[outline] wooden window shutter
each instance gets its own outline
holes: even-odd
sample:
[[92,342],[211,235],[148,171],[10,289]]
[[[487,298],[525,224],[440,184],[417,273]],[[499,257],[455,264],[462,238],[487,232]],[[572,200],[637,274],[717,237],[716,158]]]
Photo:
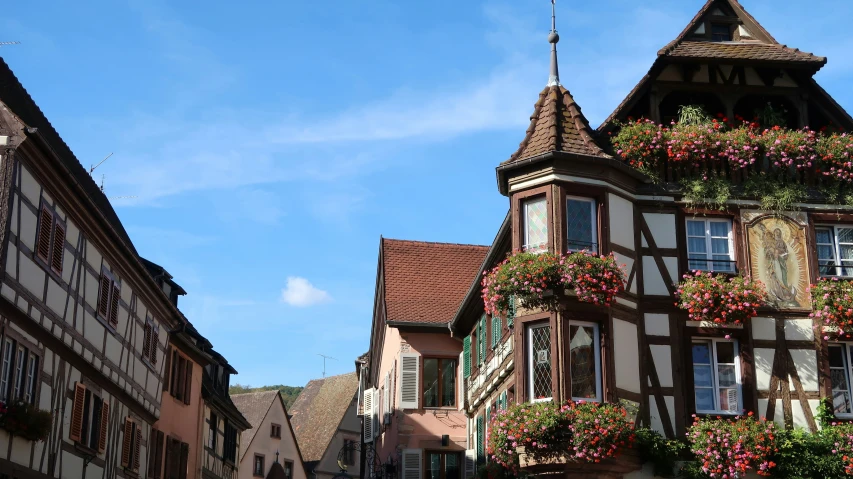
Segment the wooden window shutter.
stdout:
[[156,472],[156,445],[158,430],[152,427],[150,430],[150,433],[148,443],[148,453],[147,466],[146,470],[147,472],[147,477],[152,479],[157,477]]
[[106,400],[102,404],[99,436],[98,447],[98,453],[104,453],[106,449],[107,443],[108,430],[109,416],[109,404]]
[[46,262],[50,261],[51,234],[53,225],[53,215],[46,207],[42,207],[36,248],[38,257]]
[[159,326],[155,328],[152,328],[152,337],[150,357],[149,358],[152,365],[156,365],[157,364],[159,340]]
[[170,446],[172,459],[171,462],[171,466],[168,473],[169,475],[169,479],[178,479],[180,472],[180,446],[181,442],[179,440],[172,438]]
[[512,294],[509,299],[509,306],[506,314],[507,326],[508,328],[512,328],[513,324],[516,314],[516,297]]
[[463,345],[463,377],[466,378],[470,377],[471,371],[471,336],[469,335],[464,338]]
[[501,320],[500,316],[492,316],[492,347],[493,349],[497,347],[499,342],[502,335],[502,329]]
[[51,257],[51,268],[60,275],[62,273],[64,248],[65,244],[65,226],[58,223],[56,224],[53,237],[53,249]]
[[86,387],[82,383],[78,382],[75,385],[75,391],[73,407],[69,434],[69,438],[73,441],[80,442],[82,439],[82,431],[84,411]]
[[143,357],[150,359],[151,355],[152,341],[152,329],[150,323],[146,322],[144,326],[143,350],[142,353]]
[[400,409],[418,409],[419,405],[420,388],[419,381],[419,363],[420,355],[412,353],[401,353],[400,382]]
[[163,463],[164,442],[165,434],[161,431],[157,431],[155,454],[154,471],[154,477],[157,479],[161,479],[162,475],[161,475]]
[[172,440],[171,436],[166,438],[165,450],[164,477],[167,479],[172,479],[172,465],[174,461],[172,454],[173,450],[172,445]]
[[112,291],[110,301],[109,322],[114,326],[116,326],[118,322],[118,313],[120,294],[120,288],[114,281],[112,284]]
[[136,472],[139,470],[141,465],[140,456],[141,451],[142,431],[138,424],[134,424],[135,436],[133,452],[134,455],[133,460],[133,468]]
[[364,443],[369,443],[373,442],[374,435],[372,418],[373,414],[373,388],[363,390],[363,417],[364,415],[363,424],[363,439]]
[[192,361],[186,360],[185,367],[186,365],[185,381],[184,385],[183,400],[185,404],[189,405],[191,400],[192,373],[192,369],[193,365]]
[[484,362],[486,354],[486,319],[484,314],[480,320],[478,330],[478,343],[477,347],[478,351],[478,364],[482,364]]
[[170,372],[172,350],[170,346],[167,350],[165,359],[164,374],[162,388],[165,391],[169,389],[170,380],[170,376],[171,370]]
[[476,449],[470,449],[465,451],[465,476],[463,477],[469,478],[473,477],[476,473]]
[[111,286],[111,280],[106,275],[102,273],[100,281],[100,289],[98,303],[98,313],[105,319],[109,319],[109,301]]
[[484,423],[482,415],[476,417],[476,440],[477,462],[479,463],[485,460],[484,428]]
[[121,467],[130,467],[132,457],[131,445],[132,447],[133,424],[132,419],[126,418],[124,426],[123,442],[121,460]]
[[402,479],[421,479],[422,463],[422,449],[406,449],[402,451]]
[[187,479],[187,473],[189,449],[189,444],[181,442],[180,445],[180,453],[179,470],[178,479]]
[[185,365],[186,362],[183,356],[178,355],[177,378],[175,378],[175,387],[173,393],[176,399],[183,400],[184,396],[183,388],[185,387],[186,366]]

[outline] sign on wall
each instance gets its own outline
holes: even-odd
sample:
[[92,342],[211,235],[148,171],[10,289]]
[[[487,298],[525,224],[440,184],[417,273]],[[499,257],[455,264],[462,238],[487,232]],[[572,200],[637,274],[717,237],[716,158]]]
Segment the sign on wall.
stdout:
[[[802,214],[792,214],[788,216],[773,217],[765,216],[757,219],[752,223],[747,223],[749,257],[752,277],[761,281],[768,290],[768,306],[781,309],[807,309],[811,307],[808,290],[809,284],[809,273],[805,231],[806,217]],[[744,212],[745,222],[760,215],[756,212]]]

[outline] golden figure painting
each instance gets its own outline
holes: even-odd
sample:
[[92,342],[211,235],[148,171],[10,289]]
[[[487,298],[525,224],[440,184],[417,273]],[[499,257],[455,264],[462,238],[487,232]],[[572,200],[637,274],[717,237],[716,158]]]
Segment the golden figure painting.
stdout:
[[808,264],[804,229],[787,218],[767,217],[748,227],[750,261],[753,278],[763,281],[768,293],[768,305],[775,308],[788,309],[810,308],[808,292]]

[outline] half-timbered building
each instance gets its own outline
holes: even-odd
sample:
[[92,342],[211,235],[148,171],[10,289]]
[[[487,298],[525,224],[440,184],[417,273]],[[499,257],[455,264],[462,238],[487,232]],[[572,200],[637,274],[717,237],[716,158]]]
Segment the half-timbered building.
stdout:
[[232,401],[229,394],[230,376],[238,373],[222,355],[211,349],[207,352],[214,360],[204,367],[202,381],[203,415],[203,444],[201,478],[206,479],[238,479],[240,440],[241,432],[253,428]]

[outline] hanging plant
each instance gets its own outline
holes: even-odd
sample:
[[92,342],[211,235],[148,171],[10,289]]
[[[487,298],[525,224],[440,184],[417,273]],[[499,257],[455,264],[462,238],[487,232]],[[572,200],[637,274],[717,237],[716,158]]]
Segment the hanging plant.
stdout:
[[698,271],[686,275],[678,286],[676,293],[679,300],[676,304],[679,308],[687,311],[691,321],[706,321],[722,324],[735,325],[742,324],[747,320],[758,315],[757,308],[763,305],[767,296],[764,286],[760,281],[754,281],[747,277],[740,276],[728,277],[722,274],[715,275]]
[[757,420],[751,411],[747,416],[740,416],[733,419],[711,418],[702,419],[695,416],[693,425],[689,428],[686,436],[691,451],[701,464],[702,471],[712,477],[730,479],[745,476],[747,472],[752,471],[763,476],[768,476],[776,465],[770,458],[777,450],[775,436],[776,431],[774,422],[763,419]]
[[820,157],[823,174],[835,179],[848,182],[853,182],[853,136],[843,133],[833,133],[820,137],[817,142],[817,152]]
[[649,120],[639,120],[639,121],[622,124],[620,130],[611,140],[613,146],[617,154],[626,160],[629,165],[642,172],[654,180],[659,180],[657,167],[664,162],[668,156],[667,149],[668,129]]
[[816,318],[826,326],[837,328],[842,336],[849,337],[853,334],[853,281],[832,278],[819,280],[817,284],[810,286],[813,313],[809,316]]
[[579,301],[601,305],[610,306],[615,295],[623,291],[626,280],[624,272],[619,266],[614,255],[597,255],[591,252],[581,251],[570,254],[561,260],[562,270],[562,277],[565,287],[574,289]]
[[682,180],[681,184],[682,188],[682,200],[690,207],[706,206],[712,209],[718,210],[722,210],[726,209],[728,200],[731,198],[731,182],[724,178],[705,176],[701,178]]
[[761,204],[761,208],[776,215],[786,211],[793,211],[797,210],[797,204],[805,201],[808,197],[808,192],[805,186],[800,183],[790,181],[786,182],[779,179],[763,174],[756,176],[751,176],[744,185],[744,190],[746,194],[757,198]]
[[41,410],[30,404],[22,401],[17,401],[10,404],[5,404],[0,401],[0,427],[15,436],[34,441],[43,441],[47,439],[50,433],[52,421],[52,416],[50,412]]

